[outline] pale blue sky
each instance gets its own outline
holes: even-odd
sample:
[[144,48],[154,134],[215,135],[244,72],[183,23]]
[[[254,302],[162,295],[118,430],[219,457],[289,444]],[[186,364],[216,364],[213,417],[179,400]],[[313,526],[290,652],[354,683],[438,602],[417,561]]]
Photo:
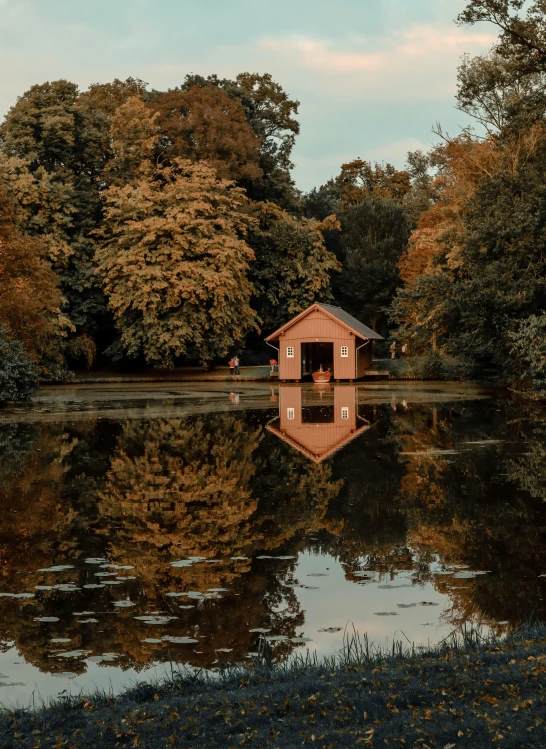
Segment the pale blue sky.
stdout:
[[433,140],[431,129],[436,120],[453,133],[465,120],[454,108],[457,63],[464,52],[475,54],[485,51],[495,38],[493,28],[459,29],[453,19],[466,3],[459,0],[233,0],[0,0],[0,112],[3,116],[19,95],[33,84],[65,77],[84,88],[90,83],[131,76],[140,77],[159,90],[178,85],[188,72],[233,76],[242,71],[270,72],[300,104],[301,133],[294,152],[295,178],[299,188],[308,189],[337,174],[342,163],[358,156],[372,160],[388,160],[402,167],[408,149],[427,148]]

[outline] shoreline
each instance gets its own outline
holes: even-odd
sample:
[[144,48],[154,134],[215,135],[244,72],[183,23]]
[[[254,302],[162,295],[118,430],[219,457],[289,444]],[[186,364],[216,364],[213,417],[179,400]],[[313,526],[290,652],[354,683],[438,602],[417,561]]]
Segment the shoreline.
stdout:
[[458,748],[463,747],[543,747],[546,734],[546,625],[527,625],[502,641],[473,632],[423,652],[404,651],[398,642],[390,654],[369,651],[366,640],[352,635],[339,656],[318,661],[295,656],[289,664],[268,667],[266,657],[252,668],[229,667],[215,678],[182,674],[161,685],[141,684],[115,698],[105,694],[67,697],[35,711],[17,710],[0,712],[0,749],[61,746],[105,748],[115,746],[135,746],[154,749],[171,745],[195,749],[240,746],[290,749],[306,745],[335,749],[350,746],[398,746]]

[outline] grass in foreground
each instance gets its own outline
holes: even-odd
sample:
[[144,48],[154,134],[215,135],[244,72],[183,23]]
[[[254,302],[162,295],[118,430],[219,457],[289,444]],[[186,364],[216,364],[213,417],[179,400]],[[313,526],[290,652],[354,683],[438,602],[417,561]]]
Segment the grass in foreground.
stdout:
[[294,658],[284,666],[271,666],[267,651],[253,669],[228,668],[216,679],[181,674],[160,685],[140,684],[118,698],[103,695],[62,699],[35,712],[15,711],[0,713],[0,747],[110,748],[119,747],[207,749],[237,747],[276,747],[283,749],[305,746],[327,748],[384,746],[455,749],[461,747],[545,748],[546,742],[546,626],[527,626],[502,642],[470,631],[428,652],[405,651],[397,644],[389,654],[373,651],[357,635],[347,638],[343,652],[325,660]]

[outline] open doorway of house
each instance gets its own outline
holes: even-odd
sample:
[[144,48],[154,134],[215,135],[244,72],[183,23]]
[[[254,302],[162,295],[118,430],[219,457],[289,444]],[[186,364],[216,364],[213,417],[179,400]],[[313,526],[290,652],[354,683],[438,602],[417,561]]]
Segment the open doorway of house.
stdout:
[[334,377],[334,347],[333,342],[310,342],[301,344],[302,378],[310,378],[313,372],[319,370],[320,366],[326,371],[329,368],[332,373],[332,377]]

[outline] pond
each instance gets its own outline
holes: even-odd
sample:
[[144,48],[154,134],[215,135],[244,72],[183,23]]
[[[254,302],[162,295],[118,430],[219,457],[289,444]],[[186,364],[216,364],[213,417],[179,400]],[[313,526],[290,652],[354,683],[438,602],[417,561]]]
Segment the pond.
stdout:
[[546,620],[546,410],[544,406],[458,384],[392,383],[317,386],[246,384],[233,391],[228,383],[134,384],[44,388],[31,408],[0,411],[0,705],[38,704],[60,694],[102,689],[117,692],[139,680],[160,678],[181,664],[211,670],[226,662],[249,662],[266,640],[276,660],[308,650],[322,656],[341,649],[346,630],[367,633],[370,642],[387,647],[395,640],[418,644],[437,643],[466,623],[502,634],[532,618]]

